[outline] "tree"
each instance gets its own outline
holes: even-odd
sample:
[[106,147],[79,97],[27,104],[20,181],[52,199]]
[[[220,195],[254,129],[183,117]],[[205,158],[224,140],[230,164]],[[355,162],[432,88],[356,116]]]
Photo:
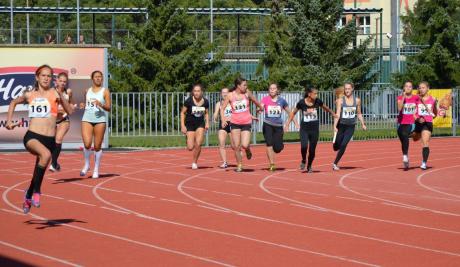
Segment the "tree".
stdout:
[[211,61],[208,54],[213,49],[209,43],[201,39],[196,40],[190,30],[191,20],[183,10],[178,10],[174,1],[160,1],[156,0],[149,4],[149,21],[135,33],[134,38],[129,38],[123,50],[112,49],[114,59],[111,65],[111,88],[118,91],[183,91],[190,88],[195,83],[201,83],[213,90],[229,83],[230,78],[225,68],[221,68],[219,63],[222,54],[217,53]]
[[394,75],[394,84],[400,86],[404,80],[411,80],[416,83],[426,80],[430,83],[432,88],[450,88],[460,85],[460,1],[456,0],[439,0],[433,1],[423,0],[419,0],[416,5],[413,12],[409,12],[407,16],[402,17],[402,20],[405,25],[404,39],[406,43],[413,45],[421,45],[428,46],[419,53],[413,56],[407,56],[407,69],[406,73]]
[[336,26],[343,13],[343,0],[288,0],[287,6],[292,7],[295,13],[289,17],[280,14],[283,1],[272,1],[274,6],[271,27],[271,32],[266,39],[269,47],[264,62],[269,69],[270,80],[278,81],[285,89],[294,90],[300,90],[308,85],[314,86],[320,89],[329,90],[336,87],[346,81],[353,81],[358,89],[368,89],[375,79],[376,73],[372,75],[370,71],[376,59],[371,55],[367,49],[370,39],[356,47],[352,49],[351,44],[357,35],[357,29],[353,21],[341,29]]

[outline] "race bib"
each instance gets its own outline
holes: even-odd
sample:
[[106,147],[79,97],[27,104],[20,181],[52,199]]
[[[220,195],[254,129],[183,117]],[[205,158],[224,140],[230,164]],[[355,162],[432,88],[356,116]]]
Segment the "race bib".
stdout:
[[205,107],[197,106],[192,106],[192,110],[191,114],[195,116],[196,117],[202,117],[204,115],[205,111]]
[[267,107],[267,117],[272,118],[280,118],[281,116],[282,111],[281,106],[275,105],[270,105],[268,106]]
[[415,113],[416,109],[416,104],[414,103],[406,103],[405,105],[404,103],[403,110],[403,114],[406,115],[411,115]]
[[431,116],[430,110],[431,111],[432,109],[432,104],[425,104],[427,105],[422,104],[418,104],[418,112],[420,116]]
[[342,107],[342,118],[347,119],[352,119],[356,117],[356,107]]
[[303,120],[304,122],[308,122],[317,121],[318,119],[317,109],[315,108],[308,108],[304,113]]
[[86,104],[85,110],[98,111],[99,109],[96,105],[96,99],[94,98],[89,98],[91,99],[87,99]]
[[228,118],[231,117],[232,111],[232,109],[230,105],[226,105],[228,106],[224,109],[224,117]]
[[29,111],[29,117],[32,118],[46,118],[50,117],[50,112],[51,110],[49,101],[45,98],[35,98],[29,105],[28,107]]
[[235,113],[239,113],[246,112],[248,109],[248,104],[246,100],[247,99],[242,99],[244,100],[238,100],[233,103],[233,108]]

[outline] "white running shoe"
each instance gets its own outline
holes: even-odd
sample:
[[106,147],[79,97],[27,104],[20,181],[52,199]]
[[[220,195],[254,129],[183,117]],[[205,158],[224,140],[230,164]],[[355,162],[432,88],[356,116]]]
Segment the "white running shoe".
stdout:
[[228,168],[228,166],[227,162],[223,162],[223,164],[219,166],[220,168],[224,169]]
[[194,170],[198,169],[198,165],[196,163],[192,163],[192,167],[190,167]]
[[49,171],[54,172],[58,171],[53,167],[53,164],[50,164],[49,167]]
[[409,169],[409,161],[403,161],[404,170],[405,168],[406,170]]
[[426,170],[427,168],[425,161],[424,163],[423,161],[420,167],[422,170]]
[[340,169],[340,167],[335,164],[333,164],[332,167],[333,171],[339,171]]
[[80,172],[80,176],[86,176],[86,175],[90,168],[88,167],[90,166],[84,166],[82,170]]
[[99,178],[98,170],[94,170],[92,176],[93,179],[95,179]]

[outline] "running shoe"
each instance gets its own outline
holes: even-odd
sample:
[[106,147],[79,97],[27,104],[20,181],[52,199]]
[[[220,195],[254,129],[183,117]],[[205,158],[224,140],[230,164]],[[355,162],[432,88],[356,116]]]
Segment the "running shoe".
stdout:
[[59,164],[56,164],[55,167],[52,163],[51,165],[50,163],[49,170],[53,172],[57,172],[61,170],[59,169],[61,169]]
[[30,199],[25,199],[25,200],[22,207],[23,207],[23,211],[25,215],[26,214],[29,213],[32,206],[32,200]]
[[277,171],[276,170],[275,164],[270,164],[269,169],[270,173],[271,172]]
[[39,193],[33,193],[32,198],[32,203],[34,207],[39,208],[40,206],[40,198],[41,194]]
[[29,213],[30,210],[32,206],[32,199],[27,198],[27,190],[25,190],[24,193],[24,200],[23,204],[22,208],[23,206],[23,211],[25,214]]
[[223,169],[229,168],[228,167],[228,166],[227,162],[223,162],[222,165],[218,166]]
[[54,172],[58,171],[54,168],[53,164],[50,164],[49,169],[49,171]]
[[313,169],[310,167],[307,168],[307,173],[313,173]]
[[306,165],[304,162],[301,162],[300,167],[299,165],[299,170],[304,170]]
[[423,161],[420,167],[422,170],[426,170],[427,168],[425,161],[424,163]]
[[196,163],[192,163],[191,169],[192,168],[194,170],[198,169],[198,165]]
[[252,153],[249,147],[246,149],[246,156],[249,161],[252,157]]
[[235,172],[242,172],[243,170],[242,164],[237,164],[237,169],[236,167]]
[[335,164],[333,164],[332,167],[333,171],[339,171],[340,169],[340,167]]
[[86,175],[90,168],[85,166],[80,172],[80,176],[86,176]]
[[403,161],[403,165],[405,170],[409,169],[409,161]]

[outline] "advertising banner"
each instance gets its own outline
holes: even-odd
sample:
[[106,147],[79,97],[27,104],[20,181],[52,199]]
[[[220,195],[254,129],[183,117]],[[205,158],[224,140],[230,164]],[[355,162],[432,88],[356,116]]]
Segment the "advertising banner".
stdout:
[[[84,93],[87,88],[91,87],[91,80],[90,75],[95,70],[101,70],[104,74],[104,87],[107,87],[108,82],[107,75],[107,47],[77,47],[73,46],[65,47],[8,47],[0,47],[0,149],[24,149],[22,140],[27,130],[29,124],[28,109],[27,105],[17,105],[14,114],[13,120],[22,122],[22,126],[18,126],[12,130],[5,129],[8,107],[11,101],[20,95],[23,90],[28,88],[32,88],[35,81],[35,71],[40,65],[47,64],[52,67],[55,76],[61,72],[66,72],[69,77],[68,88],[72,89],[73,95],[73,103],[78,105],[84,102]],[[77,108],[70,117],[70,129],[64,139],[63,148],[78,148],[82,146],[81,133],[81,120],[84,110]],[[108,135],[106,131],[103,147],[108,148]]]

